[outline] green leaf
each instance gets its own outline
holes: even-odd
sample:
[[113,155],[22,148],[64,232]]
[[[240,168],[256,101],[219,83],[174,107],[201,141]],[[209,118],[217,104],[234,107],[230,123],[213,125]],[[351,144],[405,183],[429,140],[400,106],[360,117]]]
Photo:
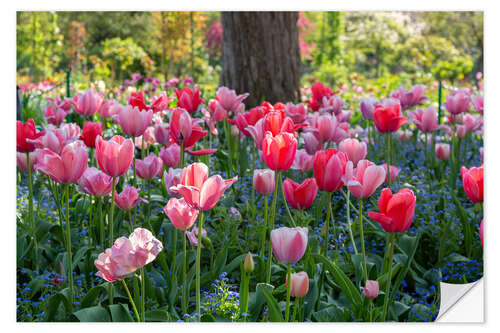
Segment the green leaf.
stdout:
[[98,285],[90,289],[87,293],[83,298],[81,302],[81,304],[82,308],[86,308],[91,306],[99,297],[101,293],[105,293],[106,292],[106,288],[102,285]]
[[84,246],[80,248],[73,257],[72,268],[74,272],[74,270],[76,266],[85,255],[89,249],[87,246]]
[[340,308],[335,305],[332,305],[319,311],[314,312],[312,313],[312,317],[315,321],[320,322],[340,322],[344,321],[344,313]]
[[317,281],[315,280],[310,280],[309,290],[304,299],[304,319],[306,319],[310,318],[312,310],[313,310],[319,296],[318,285]]
[[283,320],[281,311],[280,307],[278,303],[272,294],[273,286],[268,284],[263,283],[259,283],[256,287],[256,291],[261,294],[264,298],[269,308],[269,312],[271,321],[276,322],[282,322]]
[[407,274],[409,270],[418,246],[420,238],[420,234],[413,237],[405,235],[401,236],[399,243],[402,250],[406,253],[407,257],[407,261],[403,267],[398,275],[396,280],[392,288],[391,298],[392,300],[394,296],[399,289],[400,285]]
[[167,322],[172,321],[170,315],[167,311],[161,310],[155,310],[151,311],[148,311],[145,313],[146,321],[151,322]]
[[124,304],[113,304],[108,306],[109,309],[111,313],[112,321],[115,322],[133,322],[134,320],[130,314],[129,311],[128,306]]
[[214,322],[216,321],[214,317],[210,314],[206,313],[207,314],[203,314],[200,318],[200,322]]
[[108,311],[104,308],[100,306],[93,306],[95,307],[91,307],[80,310],[74,313],[74,314],[80,322],[110,322],[110,317]]
[[353,308],[358,308],[362,303],[362,299],[360,293],[352,282],[339,267],[330,261],[329,259],[322,255],[318,254],[312,254],[312,256],[316,262],[319,262],[324,264],[348,299],[350,303]]

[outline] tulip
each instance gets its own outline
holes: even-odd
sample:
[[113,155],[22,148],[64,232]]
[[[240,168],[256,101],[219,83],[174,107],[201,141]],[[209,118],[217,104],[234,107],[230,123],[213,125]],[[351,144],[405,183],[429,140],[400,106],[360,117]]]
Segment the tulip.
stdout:
[[64,135],[69,141],[73,141],[79,138],[81,129],[80,128],[77,124],[73,123],[64,123],[60,126],[59,130],[64,133]]
[[168,202],[164,209],[165,214],[168,216],[174,227],[182,231],[184,231],[192,227],[198,216],[199,211],[189,206],[183,198],[179,199],[175,198],[171,198]]
[[283,188],[286,200],[294,209],[306,209],[310,207],[313,203],[317,193],[318,187],[314,178],[307,178],[300,184],[294,182],[287,177],[283,183]]
[[167,123],[159,123],[154,126],[154,136],[156,140],[156,142],[160,144],[167,145],[170,139],[170,125]]
[[390,166],[389,171],[387,170],[387,163],[385,163],[381,165],[383,166],[383,167],[386,172],[386,176],[388,172],[389,172],[391,182],[395,182],[394,181],[400,173],[401,169],[400,169],[393,165]]
[[360,102],[360,109],[363,117],[368,120],[372,120],[373,118],[373,112],[375,108],[375,107],[379,102],[376,98],[370,97],[366,98],[362,98]]
[[422,85],[414,85],[410,91],[408,91],[401,87],[394,91],[390,94],[391,98],[398,99],[403,109],[408,109],[412,107],[421,104],[428,99],[423,95],[425,91],[426,87]]
[[343,185],[342,178],[344,174],[346,165],[348,161],[347,154],[332,148],[325,151],[320,151],[316,153],[314,157],[313,170],[314,176],[319,189],[328,192],[338,191]]
[[78,181],[79,186],[83,192],[96,197],[102,197],[110,194],[112,190],[112,178],[94,167],[90,167],[85,170],[82,175]]
[[259,193],[264,195],[269,194],[273,192],[275,187],[275,171],[268,169],[255,169],[253,175],[253,182],[255,190]]
[[398,232],[405,232],[411,225],[414,214],[416,198],[412,191],[408,189],[402,189],[393,195],[389,188],[384,188],[378,202],[380,212],[369,212],[369,217],[379,223],[385,231],[393,233]]
[[77,113],[83,116],[93,116],[97,111],[100,107],[103,100],[103,97],[89,88],[85,90],[84,94],[80,96],[76,95],[72,101],[72,105]]
[[102,123],[95,123],[87,121],[86,121],[84,125],[82,134],[80,138],[85,144],[88,147],[94,148],[95,147],[96,139],[98,135],[102,135]]
[[205,103],[205,102],[200,96],[199,86],[195,86],[193,91],[190,87],[186,87],[179,91],[179,90],[175,88],[174,91],[177,97],[177,106],[186,110],[190,113],[192,113],[198,110],[199,105]]
[[378,296],[379,292],[379,285],[378,281],[371,280],[367,280],[366,282],[366,286],[362,288],[362,291],[365,296],[366,297],[372,299],[376,298]]
[[463,125],[465,126],[466,130],[466,132],[471,132],[475,130],[479,127],[481,126],[481,124],[480,119],[475,116],[471,114],[465,114],[463,117]]
[[130,168],[134,154],[134,147],[132,140],[117,136],[112,137],[109,141],[104,139],[99,134],[96,139],[96,157],[98,164],[103,171],[107,174],[114,177],[123,175]]
[[172,144],[165,148],[161,148],[159,154],[161,159],[163,163],[166,167],[175,167],[179,165],[180,157],[180,147],[176,143],[172,143]]
[[70,143],[70,142],[74,141],[72,137],[69,137],[65,131],[57,128],[48,127],[46,130],[44,135],[40,137],[35,140],[28,140],[34,144],[36,148],[42,149],[44,148],[48,149],[57,154],[61,154],[62,150],[66,144]]
[[142,160],[136,159],[136,168],[137,174],[141,179],[145,179],[149,180],[153,178],[158,175],[161,175],[162,167],[162,160],[153,153],[152,153]]
[[398,139],[401,141],[409,141],[413,135],[413,132],[410,130],[401,130],[401,129],[397,131]]
[[314,157],[313,155],[309,155],[305,149],[299,149],[301,150],[297,150],[297,151],[294,161],[291,168],[295,170],[298,170],[302,172],[305,172],[313,168]]
[[437,143],[435,147],[435,154],[437,158],[441,160],[445,160],[449,158],[450,154],[450,145],[445,143]]
[[472,202],[483,202],[483,167],[473,167],[468,169],[462,165],[461,171],[462,181],[464,190],[468,197]]
[[193,156],[202,156],[214,154],[216,151],[217,153],[217,149],[213,148],[205,148],[207,149],[203,149],[197,150],[195,151],[191,149],[187,151],[187,153]]
[[285,115],[292,119],[295,124],[298,124],[304,122],[308,114],[307,109],[302,103],[295,105],[290,102],[286,104],[285,109]]
[[279,133],[286,132],[294,134],[296,130],[297,130],[301,127],[306,126],[306,124],[301,124],[295,125],[292,119],[286,116],[285,115],[284,111],[272,111],[264,116],[263,121],[263,131],[265,132],[270,131],[274,137]]
[[302,134],[302,138],[304,141],[305,150],[306,150],[308,154],[313,155],[322,148],[322,143],[319,138],[317,134],[313,132],[305,132]]
[[[197,227],[193,227],[192,231],[186,231],[186,235],[190,242],[192,246],[198,247],[198,240],[199,236],[198,233],[198,229]],[[206,230],[204,229],[202,229],[202,236],[206,236],[207,234]]]
[[386,174],[386,167],[382,166],[378,166],[367,160],[361,160],[353,172],[353,162],[349,161],[346,166],[345,179],[349,190],[356,198],[369,198],[375,191],[384,181]]
[[219,87],[216,92],[216,99],[222,108],[228,111],[235,111],[239,109],[241,104],[243,100],[249,96],[249,93],[238,95],[236,94],[235,90],[232,90],[226,87]]
[[[291,296],[299,298],[301,297],[305,297],[308,291],[309,287],[309,280],[308,276],[306,272],[302,271],[302,272],[291,274],[290,293]],[[288,285],[288,279],[285,284]]]
[[238,178],[237,176],[231,179],[225,180],[219,175],[215,175],[209,178],[208,177],[208,167],[203,163],[194,163],[184,169],[182,179],[180,184],[170,189],[175,193],[182,195],[188,204],[197,209],[208,210],[214,207],[224,193]]
[[456,128],[456,135],[461,139],[462,139],[466,136],[467,132],[467,127],[464,125],[457,125]]
[[53,152],[47,149],[37,150],[39,158],[37,163],[35,169],[45,174],[58,183],[63,183],[68,184],[76,182],[80,178],[87,167],[88,160],[86,151],[81,142],[75,142],[64,146],[60,155]]
[[181,140],[186,140],[191,136],[193,128],[192,121],[190,116],[188,112],[184,109],[176,108],[172,113],[170,121],[170,134],[176,141]]
[[168,193],[171,196],[178,196],[180,195],[176,193],[171,190],[171,188],[177,186],[181,181],[182,177],[183,169],[177,169],[169,168],[168,173],[165,171],[163,175],[164,183]]
[[[209,101],[208,106],[211,116],[210,116],[213,121],[218,122],[225,120],[227,116],[228,112],[227,110],[222,107],[218,100],[214,99],[213,99]],[[244,107],[245,107],[243,103],[241,103],[237,110],[242,112],[244,111]]]
[[[264,119],[259,119],[256,124],[252,126],[247,126],[245,130],[249,133],[249,137],[250,136],[254,139],[255,147],[260,150],[262,147],[262,142],[264,138],[265,133],[264,124]],[[235,128],[233,124],[232,129]]]
[[45,134],[45,132],[37,132],[34,120],[30,118],[27,122],[23,123],[20,121],[16,121],[16,146],[17,152],[25,153],[34,151],[35,147],[32,140],[35,140]]
[[271,231],[271,240],[273,253],[277,261],[284,263],[295,263],[303,257],[307,246],[308,238],[308,229],[300,227],[291,228],[285,227],[279,228]]
[[48,123],[58,126],[63,122],[67,114],[68,113],[64,110],[60,108],[58,108],[50,104],[45,108],[44,112],[44,116]]
[[483,95],[476,95],[472,97],[472,103],[475,109],[478,113],[483,114],[484,110],[484,99]]
[[324,96],[322,100],[322,104],[319,110],[319,112],[327,112],[331,114],[337,115],[341,113],[342,109],[342,100],[340,96],[336,95],[331,95],[333,96]]
[[307,101],[308,104],[310,108],[314,111],[318,111],[320,107],[324,97],[328,97],[333,95],[334,94],[330,88],[326,87],[320,82],[316,82],[316,83],[312,85],[311,89],[312,93],[312,99]]
[[438,124],[437,114],[435,109],[432,105],[423,110],[421,109],[409,114],[412,121],[417,127],[420,130],[424,132],[433,132],[438,129],[439,125]]
[[290,168],[294,161],[297,147],[297,142],[291,133],[280,133],[274,136],[268,131],[265,135],[262,144],[262,151],[263,159],[267,166],[272,170],[286,171]]
[[248,252],[244,260],[244,269],[246,273],[250,273],[254,271],[254,263],[252,255],[250,252]]
[[453,115],[457,115],[462,113],[468,111],[470,107],[470,95],[466,91],[460,90],[456,92],[446,96],[446,100],[444,104],[445,108]]
[[[17,167],[23,172],[28,172],[27,153],[23,153],[17,152],[16,155],[16,161]],[[38,159],[38,155],[36,149],[34,152],[30,153],[30,172],[33,172],[35,169],[35,164],[37,163]]]
[[366,143],[353,139],[349,138],[342,141],[339,146],[339,150],[345,153],[349,159],[355,167],[359,161],[365,158],[367,153],[367,148]]
[[380,104],[376,105],[373,113],[373,117],[375,125],[378,131],[382,133],[388,133],[397,131],[403,123],[404,124],[407,120],[407,118],[402,116],[401,110],[401,106],[397,100],[391,99],[384,99]]
[[151,122],[153,113],[152,110],[146,111],[142,111],[137,107],[132,107],[131,105],[127,105],[120,110],[113,118],[121,127],[123,131],[127,136],[134,137],[138,137],[144,134],[150,123]]
[[140,189],[130,186],[126,186],[121,193],[118,193],[115,195],[114,202],[118,208],[122,209],[127,211],[133,209],[139,201],[147,202],[144,199],[139,197]]

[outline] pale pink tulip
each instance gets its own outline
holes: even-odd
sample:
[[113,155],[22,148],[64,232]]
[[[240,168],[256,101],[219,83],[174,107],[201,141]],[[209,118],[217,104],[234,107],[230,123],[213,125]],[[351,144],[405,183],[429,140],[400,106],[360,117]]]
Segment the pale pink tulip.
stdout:
[[[26,172],[28,171],[27,164],[27,154],[25,153],[17,152],[16,155],[16,162],[17,166],[22,172]],[[30,152],[30,169],[32,172],[35,171],[35,165],[37,162],[38,158],[38,154],[36,150],[32,152]]]
[[410,113],[410,118],[415,125],[416,125],[418,129],[424,132],[433,132],[438,129],[438,122],[436,110],[432,105],[423,110],[421,109],[414,112]]
[[322,146],[322,142],[321,141],[318,137],[316,133],[310,132],[305,132],[302,134],[302,138],[304,141],[304,145],[306,150],[310,155],[314,155],[317,151],[321,150]]
[[[251,126],[247,126],[245,129],[250,135],[254,140],[255,146],[257,148],[260,150],[262,149],[262,142],[265,134],[264,123],[264,118],[262,118],[257,121],[255,125]],[[233,124],[232,129],[236,127],[237,130],[237,128],[238,127],[234,126]]]
[[[295,297],[305,297],[309,289],[309,280],[308,276],[306,272],[302,271],[302,272],[291,274],[290,295],[290,296]],[[288,280],[286,280],[286,285],[288,284]]]
[[347,154],[350,161],[352,161],[354,166],[357,166],[358,162],[366,157],[367,152],[367,148],[366,143],[360,142],[356,139],[347,138],[340,142],[339,146],[339,150]]
[[222,107],[227,111],[235,111],[239,109],[241,104],[243,100],[249,96],[249,93],[246,93],[239,95],[236,94],[235,90],[232,90],[226,87],[219,87],[216,92],[216,99]]
[[305,172],[311,169],[312,169],[314,160],[314,155],[309,155],[305,149],[299,149],[301,150],[297,150],[294,161],[291,168],[295,170],[298,170],[302,172]]
[[268,169],[255,169],[253,175],[253,181],[254,187],[257,192],[261,194],[269,194],[273,192],[275,188],[275,171]]
[[347,185],[349,191],[357,198],[369,198],[384,181],[386,176],[386,170],[384,166],[376,166],[373,162],[366,160],[359,161],[355,170],[353,170],[353,162],[349,161],[346,166],[344,181]]
[[105,174],[94,167],[91,167],[86,169],[78,181],[78,185],[83,192],[96,197],[102,197],[110,194],[112,190],[112,177]]
[[154,126],[154,136],[156,140],[156,142],[160,144],[167,145],[169,141],[170,137],[170,131],[169,124],[167,123],[159,123]]
[[363,286],[362,291],[365,296],[365,297],[373,299],[377,297],[379,293],[379,285],[378,281],[371,280],[367,280],[366,283],[366,287],[364,287]]
[[183,231],[192,227],[198,216],[199,212],[198,210],[193,208],[187,204],[183,198],[179,199],[175,198],[171,198],[168,202],[164,209],[165,214],[167,215],[174,226],[178,229]]
[[162,160],[153,153],[152,153],[146,157],[142,160],[136,158],[136,171],[138,176],[142,179],[151,179],[155,177],[159,174],[161,175],[162,167]]
[[182,177],[183,169],[180,168],[178,169],[169,168],[168,172],[165,171],[163,174],[164,183],[168,193],[171,196],[180,196],[180,195],[172,191],[171,188],[177,186],[181,181]]
[[291,228],[285,227],[279,228],[271,231],[271,240],[273,253],[277,261],[284,263],[295,263],[303,257],[308,243],[308,229],[300,227]]
[[62,150],[61,156],[47,149],[38,150],[39,158],[37,163],[35,169],[47,175],[56,182],[68,184],[76,182],[80,178],[87,167],[88,162],[87,152],[81,140],[67,145]]
[[[186,235],[192,246],[198,247],[198,229],[197,227],[193,227],[192,231],[186,231]],[[204,236],[204,238],[207,234],[206,230],[203,227],[202,232],[202,236]]]
[[290,102],[286,104],[285,109],[285,114],[292,119],[295,124],[298,124],[304,122],[307,117],[308,112],[306,106],[305,108],[304,104],[300,103],[296,105]]
[[73,106],[76,112],[83,116],[91,116],[95,114],[100,107],[103,100],[102,96],[98,93],[93,91],[89,88],[81,95],[75,95],[72,101]]
[[438,159],[443,160],[448,159],[450,155],[450,145],[445,143],[437,143],[435,147],[435,154]]
[[123,107],[116,115],[112,116],[116,123],[120,125],[125,135],[132,137],[138,137],[144,134],[150,123],[152,119],[153,112],[152,110],[144,111],[146,110],[140,111],[138,107],[133,107],[130,105]]
[[324,96],[322,102],[322,104],[319,110],[320,113],[326,112],[337,115],[342,111],[342,100],[340,96],[338,95],[333,95],[329,96]]

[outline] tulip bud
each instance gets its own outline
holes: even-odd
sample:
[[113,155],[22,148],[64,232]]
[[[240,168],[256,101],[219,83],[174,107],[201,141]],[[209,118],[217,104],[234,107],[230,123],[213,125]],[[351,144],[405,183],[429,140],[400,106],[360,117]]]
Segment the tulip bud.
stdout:
[[252,255],[249,251],[245,258],[244,263],[244,269],[246,273],[250,273],[254,271],[254,263]]
[[372,299],[377,297],[379,293],[379,283],[376,281],[371,280],[367,280],[366,283],[366,287],[362,288],[362,291],[365,296],[365,297],[370,298]]
[[231,128],[231,135],[234,137],[238,137],[240,132],[239,131],[238,127],[234,125],[232,125]]

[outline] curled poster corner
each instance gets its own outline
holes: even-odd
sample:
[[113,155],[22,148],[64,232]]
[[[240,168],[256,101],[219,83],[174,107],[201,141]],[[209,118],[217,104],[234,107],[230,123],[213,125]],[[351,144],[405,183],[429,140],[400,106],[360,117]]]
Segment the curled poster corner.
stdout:
[[464,284],[456,284],[440,283],[441,293],[440,310],[436,320],[436,322],[484,322],[484,284],[483,279],[481,279],[472,283]]

